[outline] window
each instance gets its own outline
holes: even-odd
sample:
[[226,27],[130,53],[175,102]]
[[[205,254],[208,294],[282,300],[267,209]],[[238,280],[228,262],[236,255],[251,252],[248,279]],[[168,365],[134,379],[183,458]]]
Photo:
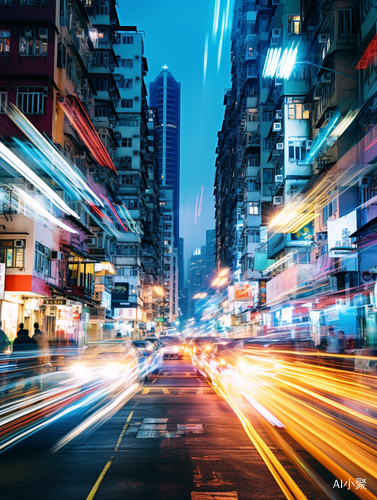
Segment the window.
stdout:
[[134,38],[133,37],[123,36],[122,39],[122,43],[125,44],[133,44],[134,40]]
[[0,56],[6,56],[9,54],[10,50],[10,31],[0,31]]
[[7,88],[0,88],[0,114],[4,114],[8,101],[8,92]]
[[119,65],[122,67],[132,69],[133,67],[133,59],[120,59]]
[[133,79],[125,79],[125,88],[128,89],[132,89],[133,87]]
[[24,262],[25,240],[0,240],[0,262],[5,264],[7,268],[24,268]]
[[17,87],[17,106],[26,114],[44,114],[45,112],[46,99],[48,91],[47,87]]
[[295,15],[297,16],[290,15],[289,17],[288,15],[288,33],[296,35],[299,35],[301,30],[301,23],[300,16]]
[[138,121],[137,119],[133,119],[123,118],[121,116],[120,121],[120,126],[123,126],[134,127],[138,126]]
[[95,3],[94,8],[94,14],[97,15],[109,15],[109,0],[100,0],[100,1]]
[[249,215],[259,215],[259,203],[257,202],[253,202],[249,203]]
[[99,118],[102,117],[107,117],[108,115],[108,108],[106,104],[97,104],[95,107],[95,117]]
[[260,234],[259,230],[254,230],[250,232],[249,231],[248,238],[248,243],[259,243],[260,241]]
[[303,104],[299,103],[291,103],[289,104],[288,105],[288,119],[293,120],[301,120],[303,119],[308,120],[310,116],[310,112],[308,111],[303,111]]
[[290,162],[301,161],[305,158],[306,152],[305,148],[300,145],[295,145],[291,143],[290,143],[288,147],[289,153],[289,160]]
[[132,147],[132,138],[122,138],[122,147]]
[[353,34],[352,18],[351,11],[350,9],[339,9],[338,12],[338,34],[341,36],[348,36],[352,34]]
[[10,5],[12,4],[12,0],[0,0],[0,5]]
[[121,104],[121,107],[124,108],[132,108],[133,106],[133,100],[131,99],[122,99],[120,100]]
[[101,43],[107,43],[109,39],[109,33],[107,32],[98,32],[98,42]]
[[50,250],[46,247],[40,243],[36,242],[35,247],[35,255],[34,266],[35,270],[42,273],[47,276],[51,276],[51,269]]
[[273,175],[273,169],[264,169],[263,172],[263,183],[265,184],[269,184],[274,182]]
[[48,44],[47,37],[40,37],[40,32],[43,30],[30,30],[27,32],[26,30],[20,32],[20,45],[19,52],[20,56],[47,56],[47,50]]

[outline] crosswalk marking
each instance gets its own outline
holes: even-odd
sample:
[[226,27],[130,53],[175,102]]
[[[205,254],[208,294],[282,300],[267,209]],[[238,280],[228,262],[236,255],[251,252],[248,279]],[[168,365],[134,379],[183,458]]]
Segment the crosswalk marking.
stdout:
[[139,394],[142,395],[146,395],[150,394],[157,395],[161,394],[166,395],[190,395],[188,394],[203,395],[212,394],[215,392],[209,387],[161,387],[152,386],[148,387],[144,387]]

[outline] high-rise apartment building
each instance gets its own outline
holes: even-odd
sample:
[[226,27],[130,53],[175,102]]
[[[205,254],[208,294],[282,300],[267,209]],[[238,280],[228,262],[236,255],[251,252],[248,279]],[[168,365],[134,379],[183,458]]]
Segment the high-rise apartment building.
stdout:
[[165,66],[154,81],[149,84],[149,105],[157,110],[158,122],[156,129],[156,135],[158,151],[159,182],[162,198],[161,203],[162,215],[164,219],[164,280],[168,299],[166,315],[171,322],[178,314],[178,278],[179,254],[178,250],[179,242],[179,200],[180,178],[180,100],[181,86]]

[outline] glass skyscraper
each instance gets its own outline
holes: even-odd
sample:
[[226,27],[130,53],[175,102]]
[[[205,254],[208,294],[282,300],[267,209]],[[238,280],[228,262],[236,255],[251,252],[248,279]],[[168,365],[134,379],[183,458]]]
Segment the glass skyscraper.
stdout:
[[180,175],[180,104],[181,84],[175,80],[175,79],[165,66],[153,82],[149,84],[149,96],[150,106],[157,109],[158,119],[158,124],[156,130],[158,149],[159,179],[161,188],[171,188],[173,191],[174,227],[173,231],[174,235],[174,247],[178,248],[179,230],[179,197]]

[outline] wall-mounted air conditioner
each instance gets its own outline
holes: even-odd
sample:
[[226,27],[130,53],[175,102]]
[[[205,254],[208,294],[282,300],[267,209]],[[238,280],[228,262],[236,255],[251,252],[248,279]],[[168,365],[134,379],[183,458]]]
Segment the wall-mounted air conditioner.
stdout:
[[46,28],[40,28],[39,31],[39,38],[42,39],[47,39],[48,37],[48,29]]
[[278,174],[280,175],[275,175],[275,183],[282,183],[283,181],[283,175]]
[[284,148],[284,143],[277,143],[276,145],[276,149],[279,150],[283,150]]
[[327,121],[333,119],[334,115],[334,111],[327,111],[325,114],[325,120]]
[[63,256],[62,252],[58,251],[51,251],[50,254],[50,260],[58,261],[62,261],[63,260]]
[[359,187],[369,187],[371,183],[371,179],[368,177],[362,177],[359,181]]
[[305,145],[306,149],[311,149],[312,147],[312,142],[314,141],[310,140],[306,140],[308,141],[305,141]]
[[281,123],[275,122],[273,125],[273,131],[275,132],[277,131],[281,131],[282,127]]
[[328,34],[321,34],[319,35],[318,36],[318,42],[319,44],[323,44],[327,43],[328,36],[326,35]]
[[274,196],[273,199],[273,205],[281,205],[283,202],[283,198],[280,196]]
[[278,120],[282,119],[282,112],[280,111],[278,112],[276,112],[276,120]]
[[277,38],[271,38],[270,45],[274,47],[278,46],[279,44],[279,39]]
[[322,82],[325,83],[331,83],[332,80],[331,75],[330,73],[324,73],[322,76]]
[[316,90],[315,92],[314,90],[313,96],[313,100],[320,100],[322,97],[322,91],[320,90]]
[[272,36],[273,38],[277,38],[281,36],[281,29],[277,28],[273,28],[275,29],[272,29]]
[[327,240],[327,232],[319,232],[314,235],[314,240],[316,243],[323,242]]
[[25,246],[25,240],[15,240],[14,245],[17,248],[24,248]]

